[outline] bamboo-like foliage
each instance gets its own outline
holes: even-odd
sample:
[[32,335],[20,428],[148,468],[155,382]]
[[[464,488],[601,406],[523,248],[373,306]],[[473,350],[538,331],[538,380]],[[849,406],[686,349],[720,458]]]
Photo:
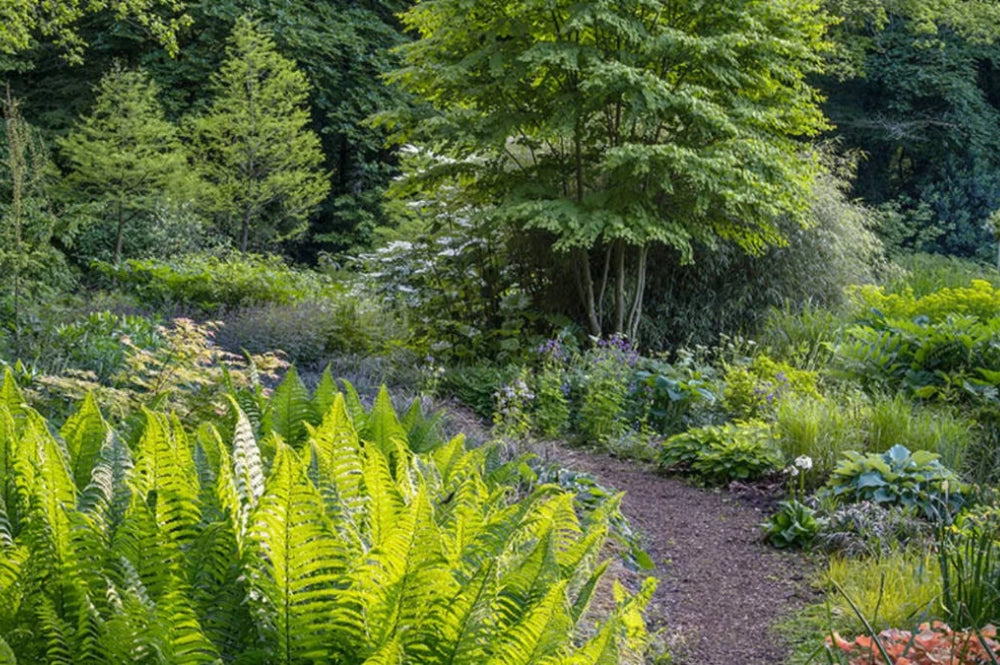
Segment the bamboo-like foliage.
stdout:
[[327,379],[311,399],[294,375],[277,393],[258,432],[233,399],[229,421],[204,423],[192,436],[175,417],[145,411],[143,432],[130,447],[118,437],[89,398],[56,435],[40,415],[27,407],[9,374],[0,388],[0,663],[161,663],[526,664],[612,665],[635,655],[645,642],[641,612],[653,590],[651,581],[631,598],[616,586],[615,609],[594,629],[586,612],[607,564],[598,562],[613,504],[580,520],[570,495],[556,486],[539,486],[525,496],[486,474],[488,450],[467,450],[460,437],[422,454],[414,453],[385,391],[360,419],[351,416],[362,405],[355,394],[344,395]]

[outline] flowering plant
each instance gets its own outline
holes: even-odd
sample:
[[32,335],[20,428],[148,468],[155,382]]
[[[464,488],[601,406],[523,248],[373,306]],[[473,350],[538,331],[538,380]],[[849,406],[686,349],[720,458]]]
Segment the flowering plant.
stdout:
[[493,420],[496,434],[502,438],[523,439],[529,433],[531,425],[528,415],[528,407],[535,398],[535,394],[531,390],[526,381],[526,371],[523,367],[517,378],[509,383],[504,383],[493,395],[495,404]]
[[537,391],[534,414],[534,423],[537,430],[546,437],[556,437],[566,428],[570,417],[570,405],[569,401],[570,387],[567,375],[567,363],[571,355],[558,338],[548,340],[538,347],[537,351],[541,361],[541,366],[537,376]]

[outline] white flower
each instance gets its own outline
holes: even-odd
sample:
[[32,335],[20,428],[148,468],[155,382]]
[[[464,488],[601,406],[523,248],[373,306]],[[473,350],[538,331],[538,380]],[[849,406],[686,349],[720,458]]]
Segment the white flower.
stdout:
[[798,467],[794,466],[789,466],[786,470],[789,474],[791,477],[795,477],[799,475],[799,471]]
[[804,471],[810,470],[813,466],[813,462],[812,458],[806,455],[803,455],[795,459],[794,463],[795,467],[802,469]]

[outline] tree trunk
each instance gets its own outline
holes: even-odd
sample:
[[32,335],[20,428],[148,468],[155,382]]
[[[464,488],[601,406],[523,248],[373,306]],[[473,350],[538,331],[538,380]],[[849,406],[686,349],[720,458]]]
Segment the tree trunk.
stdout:
[[245,212],[243,217],[241,231],[240,251],[244,253],[247,251],[248,245],[250,224],[252,212],[252,209],[248,207]]
[[590,267],[589,255],[586,250],[577,248],[574,252],[578,291],[586,312],[591,335],[599,338],[602,334],[600,321],[598,317],[594,294],[594,285]]
[[627,335],[633,341],[637,340],[638,334],[638,329],[641,322],[642,310],[642,306],[647,277],[648,267],[648,256],[649,248],[647,244],[640,248],[637,270],[635,295],[629,317],[628,328]]
[[624,240],[620,239],[615,242],[617,254],[616,273],[615,304],[615,316],[614,333],[619,334],[624,333],[626,300],[625,274],[626,260],[626,245]]
[[120,200],[117,205],[117,227],[114,250],[114,257],[113,262],[116,267],[120,264],[123,246],[123,236],[125,223],[124,210],[124,205]]

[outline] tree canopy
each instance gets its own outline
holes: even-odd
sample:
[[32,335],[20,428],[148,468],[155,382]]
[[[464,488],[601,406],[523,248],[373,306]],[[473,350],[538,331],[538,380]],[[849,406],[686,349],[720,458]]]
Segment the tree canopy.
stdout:
[[[801,219],[808,207],[808,188],[816,166],[796,138],[812,136],[826,127],[816,91],[806,82],[806,74],[820,69],[826,19],[815,2],[664,2],[657,0],[570,2],[440,0],[415,5],[402,18],[421,38],[401,49],[407,65],[392,75],[394,81],[433,106],[433,113],[387,113],[382,120],[398,130],[397,139],[426,145],[441,157],[410,176],[410,194],[415,196],[449,182],[466,194],[460,204],[487,210],[491,219],[552,234],[554,249],[575,252],[577,284],[592,335],[605,331],[596,294],[604,290],[591,275],[592,250],[601,249],[614,266],[615,310],[609,327],[616,332],[635,327],[641,307],[646,250],[654,242],[672,246],[690,258],[693,243],[727,239],[753,252],[783,240],[777,222],[786,215]],[[630,296],[626,296],[626,264],[634,264],[637,277]]]

